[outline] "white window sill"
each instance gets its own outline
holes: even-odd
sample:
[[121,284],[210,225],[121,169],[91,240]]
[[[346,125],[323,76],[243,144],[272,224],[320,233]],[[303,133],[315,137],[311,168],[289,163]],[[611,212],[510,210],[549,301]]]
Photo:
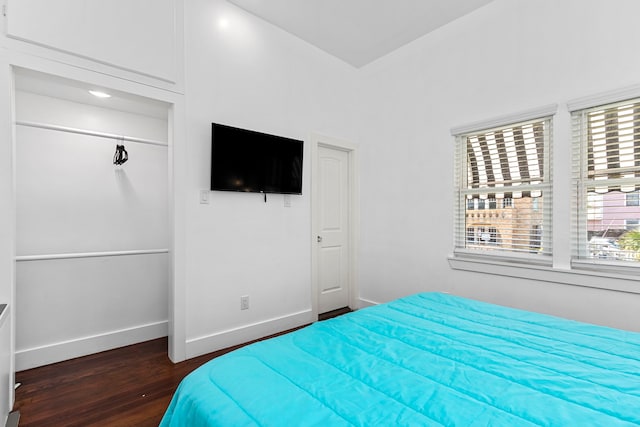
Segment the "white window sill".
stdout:
[[571,269],[554,268],[550,266],[518,261],[504,260],[478,256],[450,255],[448,259],[449,264],[452,269],[519,278],[562,284],[618,291],[640,294],[640,281],[638,280],[640,269],[634,266],[606,265],[585,261],[573,261]]

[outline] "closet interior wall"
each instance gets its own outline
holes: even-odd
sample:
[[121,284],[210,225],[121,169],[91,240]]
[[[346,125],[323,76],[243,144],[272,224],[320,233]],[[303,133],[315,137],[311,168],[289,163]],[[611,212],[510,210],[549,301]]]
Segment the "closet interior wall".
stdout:
[[[169,245],[168,202],[167,115],[144,115],[131,108],[126,111],[109,108],[109,99],[101,106],[28,91],[20,87],[18,77],[16,95],[16,205],[17,209],[16,286],[16,367],[18,371],[167,335],[168,305],[168,249]],[[120,167],[112,163],[117,144],[125,144],[130,159]],[[132,137],[157,142],[151,144],[107,137],[102,134]],[[64,128],[82,129],[89,132],[70,132]]]

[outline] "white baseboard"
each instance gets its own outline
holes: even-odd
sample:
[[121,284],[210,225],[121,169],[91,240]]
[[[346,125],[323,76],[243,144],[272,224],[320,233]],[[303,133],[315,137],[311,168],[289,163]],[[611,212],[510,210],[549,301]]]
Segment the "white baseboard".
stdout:
[[284,331],[308,324],[313,323],[311,310],[305,310],[299,312],[231,329],[205,336],[186,340],[186,355],[187,359],[251,341]]
[[158,322],[81,338],[66,341],[24,350],[17,350],[15,354],[15,365],[16,371],[20,371],[100,352],[167,336],[168,332],[168,321]]
[[370,300],[362,298],[359,298],[359,308],[364,308],[372,306],[379,305],[380,303]]

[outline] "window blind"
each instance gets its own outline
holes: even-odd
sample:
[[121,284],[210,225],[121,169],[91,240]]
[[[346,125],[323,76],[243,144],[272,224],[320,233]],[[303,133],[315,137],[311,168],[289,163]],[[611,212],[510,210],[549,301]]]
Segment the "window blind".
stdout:
[[[640,102],[631,104],[623,105],[602,110],[590,111],[585,114],[587,123],[587,149],[588,179],[593,181],[593,190],[600,193],[615,191],[629,192],[639,189],[637,179],[640,175]],[[629,182],[619,181],[622,179],[630,179]]]
[[457,192],[455,213],[456,221],[455,250],[503,256],[520,255],[551,255],[551,218],[550,151],[551,119],[545,118],[456,136],[457,143],[456,158],[456,186]]
[[640,186],[640,99],[636,99],[572,112],[573,175],[577,193],[573,201],[576,207],[572,235],[573,257],[579,259],[590,259],[596,262],[614,262],[623,261],[640,262],[640,208],[638,201]]
[[541,192],[533,193],[529,191],[511,191],[517,186],[524,184],[541,184],[544,180],[544,121],[534,123],[491,131],[481,134],[467,136],[466,142],[468,177],[467,189],[493,189],[501,192],[477,193],[468,194],[469,198],[477,198],[483,195],[490,198],[495,197],[539,197]]

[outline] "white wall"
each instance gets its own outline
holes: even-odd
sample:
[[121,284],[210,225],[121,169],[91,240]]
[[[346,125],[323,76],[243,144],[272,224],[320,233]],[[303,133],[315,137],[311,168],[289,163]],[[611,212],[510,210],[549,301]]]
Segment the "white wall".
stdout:
[[101,67],[110,74],[170,89],[179,89],[182,85],[183,74],[181,58],[182,54],[182,0],[113,0],[109,2],[78,0],[62,0],[54,2],[43,0],[6,0],[8,15],[6,30],[8,38],[5,42],[11,48],[46,57],[56,57],[68,63],[90,69]]
[[[65,259],[21,260],[24,256],[167,249],[169,236],[168,209],[167,147],[124,141],[130,160],[121,167],[113,166],[112,160],[118,140],[18,125],[16,129],[16,201],[17,215],[16,326],[16,369],[21,370],[167,335],[168,285],[168,253]],[[55,125],[167,142],[167,119],[119,111],[26,92],[18,91],[16,95],[16,121]]]
[[13,319],[13,310],[14,294],[13,290],[14,276],[14,241],[15,227],[14,220],[13,155],[11,129],[11,121],[12,99],[10,92],[12,86],[11,75],[6,56],[6,52],[0,46],[0,142],[0,196],[0,304],[9,304],[4,321],[0,320],[0,425],[4,424],[7,415],[13,405],[14,398],[13,391],[14,378],[13,335],[14,324]]
[[[317,132],[353,141],[355,127],[353,111],[356,70],[327,54],[223,1],[193,0],[186,4],[186,77],[187,121],[190,171],[187,186],[187,250],[188,254],[186,307],[187,317],[187,355],[192,356],[311,321],[310,234],[310,155],[309,134]],[[199,190],[209,188],[211,121],[304,140],[303,196],[291,196],[291,207],[284,207],[282,195],[269,195],[267,204],[258,194],[212,192],[210,205],[199,205]],[[250,295],[250,310],[240,311],[241,295]]]
[[[557,266],[567,265],[569,257],[569,196],[570,146],[568,116],[565,104],[568,100],[639,83],[640,56],[634,54],[640,30],[635,21],[640,12],[640,3],[632,0],[617,0],[609,2],[571,0],[555,1],[496,0],[483,8],[424,37],[365,68],[361,74],[360,102],[361,110],[359,139],[362,143],[361,295],[363,299],[381,302],[417,291],[442,290],[504,304],[627,329],[640,330],[640,295],[547,282],[452,270],[446,260],[452,249],[453,165],[454,141],[450,128],[556,103],[560,105],[555,120],[554,160],[555,168],[554,248]],[[615,285],[616,279],[601,278],[605,285]],[[558,273],[551,281],[563,282],[563,276]],[[587,279],[577,276],[571,281],[587,283]]]

